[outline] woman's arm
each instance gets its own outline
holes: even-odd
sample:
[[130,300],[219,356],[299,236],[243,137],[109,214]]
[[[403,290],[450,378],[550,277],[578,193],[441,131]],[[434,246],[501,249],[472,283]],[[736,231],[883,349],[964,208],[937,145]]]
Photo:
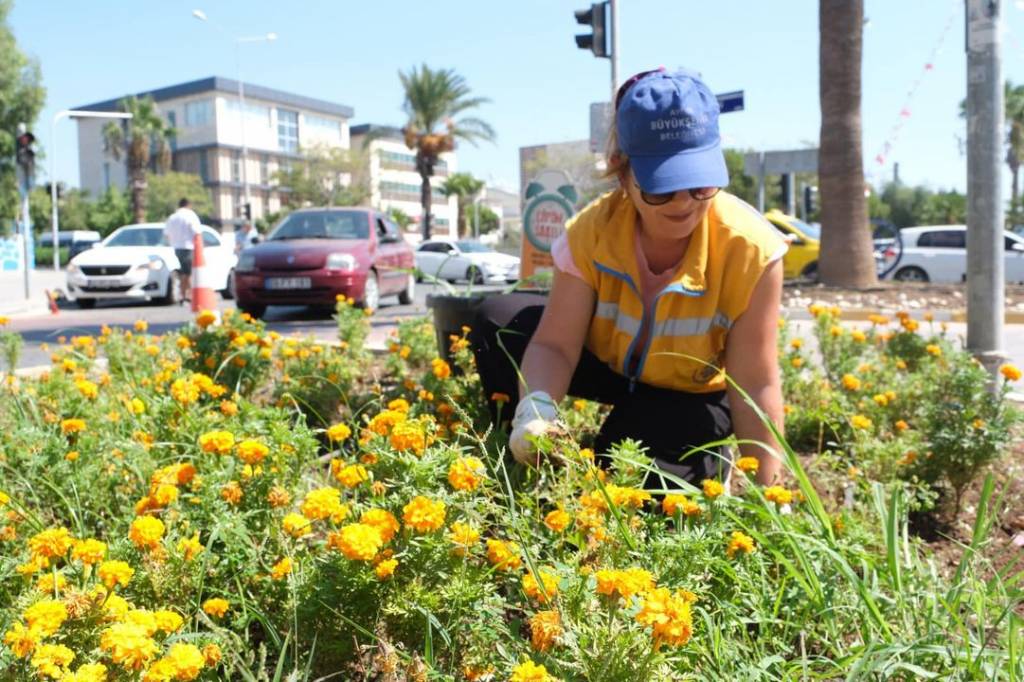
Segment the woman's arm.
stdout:
[[524,384],[520,384],[520,399],[532,391],[544,391],[557,403],[565,396],[580,356],[593,313],[596,294],[587,284],[577,277],[563,273],[556,268],[551,292],[540,322],[525,352],[521,369]]
[[[727,337],[725,353],[725,368],[731,378],[749,395],[781,432],[783,428],[783,402],[778,362],[777,333],[781,302],[783,270],[781,261],[776,261],[767,268],[756,285],[747,309],[733,325]],[[730,385],[727,391],[736,438],[760,441],[774,448],[778,446],[768,426],[762,422],[740,393]],[[740,446],[741,455],[756,457],[759,461],[757,480],[764,485],[774,483],[782,466],[782,461],[758,445],[746,444]]]

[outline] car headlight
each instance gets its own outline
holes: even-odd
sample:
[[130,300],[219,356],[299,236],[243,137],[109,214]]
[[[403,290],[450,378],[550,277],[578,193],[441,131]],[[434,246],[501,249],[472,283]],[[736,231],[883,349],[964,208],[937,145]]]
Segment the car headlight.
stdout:
[[81,271],[78,265],[72,262],[68,264],[66,270],[68,274],[80,274]]
[[242,252],[239,256],[235,268],[235,272],[250,272],[256,270],[255,258],[254,254]]
[[163,265],[163,261],[159,258],[153,257],[146,263],[138,264],[134,269],[135,271],[150,270],[156,271],[162,269]]
[[352,271],[356,269],[356,259],[352,254],[346,253],[333,253],[328,255],[326,262],[326,268],[348,271]]

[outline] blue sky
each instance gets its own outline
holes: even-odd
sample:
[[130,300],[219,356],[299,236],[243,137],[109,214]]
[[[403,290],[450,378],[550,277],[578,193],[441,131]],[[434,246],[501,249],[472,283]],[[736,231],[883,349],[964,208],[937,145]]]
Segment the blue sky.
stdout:
[[[518,147],[587,138],[589,104],[609,97],[609,63],[574,47],[574,10],[590,5],[584,0],[447,0],[421,1],[279,0],[16,0],[10,21],[21,49],[40,59],[48,100],[36,130],[48,148],[50,121],[57,110],[211,75],[235,76],[233,46],[220,32],[190,16],[197,7],[235,36],[277,32],[277,42],[243,46],[243,78],[247,81],[346,104],[355,108],[354,123],[402,124],[402,93],[396,72],[420,63],[457,69],[476,92],[492,100],[478,111],[498,132],[497,144],[460,148],[460,167],[507,189],[518,189]],[[815,0],[723,0],[702,3],[679,0],[620,0],[620,77],[660,65],[698,69],[715,91],[746,90],[746,111],[723,116],[720,127],[729,146],[783,150],[815,143],[819,136],[817,6]],[[867,0],[863,78],[864,152],[869,178],[892,177],[892,161],[899,161],[902,180],[938,188],[965,188],[966,162],[956,139],[964,133],[957,106],[965,93],[963,0]],[[1014,81],[1024,80],[1024,8],[1005,0],[1004,76]],[[58,180],[78,183],[75,125],[64,120],[58,126]],[[919,78],[920,83],[885,166],[872,161],[897,125],[909,91]],[[943,47],[926,73],[924,66],[950,20]]]

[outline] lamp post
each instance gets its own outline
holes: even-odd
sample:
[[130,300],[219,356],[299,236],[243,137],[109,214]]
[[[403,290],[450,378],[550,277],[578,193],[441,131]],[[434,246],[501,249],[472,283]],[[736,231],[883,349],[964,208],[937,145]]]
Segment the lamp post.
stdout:
[[[241,154],[241,176],[245,204],[251,204],[247,168],[247,146],[245,130],[245,98],[241,67],[241,44],[257,42],[274,42],[277,38],[277,33],[269,32],[261,36],[244,36],[231,38],[235,46],[236,76],[238,91],[240,119]],[[228,35],[226,31],[217,24],[209,20],[205,12],[199,9],[194,9],[192,14],[196,19],[208,23],[223,34]]]
[[120,119],[126,120],[132,118],[132,114],[124,112],[111,112],[76,110],[61,110],[54,115],[51,126],[50,171],[51,197],[51,223],[53,243],[53,263],[55,272],[59,270],[59,219],[57,189],[56,170],[57,147],[56,142],[56,125],[61,118],[87,118]]

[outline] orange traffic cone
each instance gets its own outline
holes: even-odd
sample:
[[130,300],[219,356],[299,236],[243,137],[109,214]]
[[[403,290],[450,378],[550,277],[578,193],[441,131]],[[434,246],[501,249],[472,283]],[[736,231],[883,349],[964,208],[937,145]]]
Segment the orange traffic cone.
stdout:
[[214,291],[210,284],[210,274],[206,266],[204,257],[202,235],[197,233],[194,238],[191,304],[191,311],[197,313],[202,310],[217,310],[217,303]]
[[59,308],[57,304],[58,294],[56,291],[52,292],[48,290],[43,290],[47,298],[49,307],[51,314],[55,315],[59,314]]

